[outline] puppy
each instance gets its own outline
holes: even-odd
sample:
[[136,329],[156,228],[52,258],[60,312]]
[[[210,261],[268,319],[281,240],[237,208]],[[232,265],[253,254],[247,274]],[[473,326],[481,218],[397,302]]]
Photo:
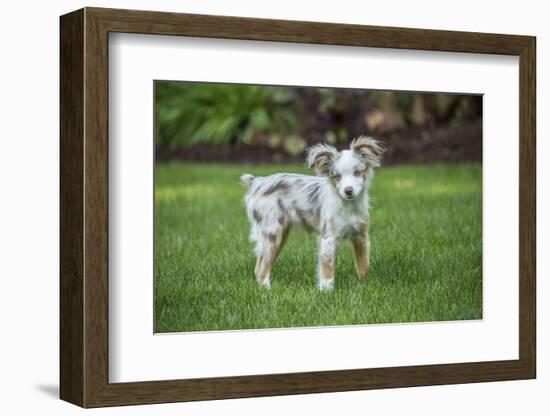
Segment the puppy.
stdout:
[[318,285],[320,290],[331,290],[334,285],[334,268],[336,249],[343,239],[349,238],[352,242],[356,269],[359,276],[366,279],[368,275],[369,263],[369,200],[368,189],[376,167],[380,166],[383,149],[380,143],[373,138],[362,136],[352,141],[350,148],[340,152],[334,147],[324,144],[314,145],[307,150],[307,166],[315,168],[317,176],[283,173],[262,177],[255,177],[249,174],[242,175],[241,181],[248,188],[245,198],[246,211],[251,225],[250,240],[255,243],[255,252],[257,259],[255,270],[256,279],[261,286],[270,287],[270,272],[286,241],[290,228],[296,224],[308,230],[317,232],[319,236]]

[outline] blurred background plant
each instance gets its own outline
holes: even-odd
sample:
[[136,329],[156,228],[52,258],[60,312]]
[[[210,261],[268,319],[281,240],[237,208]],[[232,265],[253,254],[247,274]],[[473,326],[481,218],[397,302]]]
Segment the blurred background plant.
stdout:
[[404,92],[306,87],[287,87],[233,84],[176,82],[155,82],[155,101],[157,160],[171,159],[259,163],[300,161],[308,144],[324,142],[343,148],[353,137],[363,134],[373,135],[383,140],[388,148],[384,163],[481,162],[482,97],[478,95]]
[[293,91],[287,88],[274,88],[252,85],[201,84],[185,83],[158,83],[156,90],[158,139],[159,143],[175,147],[192,145],[197,143],[220,144],[252,143],[254,138],[261,135],[289,134],[297,128],[297,121],[293,107],[297,102],[292,100]]

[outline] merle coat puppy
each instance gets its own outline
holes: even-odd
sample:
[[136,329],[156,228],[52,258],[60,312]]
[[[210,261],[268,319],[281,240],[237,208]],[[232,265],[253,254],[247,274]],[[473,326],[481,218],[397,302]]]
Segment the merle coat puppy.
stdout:
[[241,181],[248,189],[245,199],[247,214],[251,225],[250,240],[255,243],[255,252],[257,259],[255,270],[256,278],[259,284],[266,287],[270,287],[270,272],[286,241],[290,229],[294,224],[318,233],[319,239],[318,285],[321,290],[332,289],[334,284],[334,261],[337,248],[343,239],[349,238],[352,242],[357,273],[362,278],[367,278],[369,266],[369,238],[368,234],[369,216],[369,186],[374,173],[374,168],[380,166],[383,149],[378,141],[369,137],[362,136],[352,141],[350,148],[340,152],[334,147],[324,144],[314,145],[307,150],[307,166],[315,168],[317,176],[283,173],[262,177],[255,177],[249,174],[242,175]]

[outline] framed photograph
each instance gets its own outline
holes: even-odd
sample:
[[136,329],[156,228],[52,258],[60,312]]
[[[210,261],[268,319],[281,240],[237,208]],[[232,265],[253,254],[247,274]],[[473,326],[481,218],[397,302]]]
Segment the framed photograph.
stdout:
[[83,407],[92,407],[526,379],[536,378],[535,277],[535,37],[91,8],[61,16],[61,145],[60,398]]

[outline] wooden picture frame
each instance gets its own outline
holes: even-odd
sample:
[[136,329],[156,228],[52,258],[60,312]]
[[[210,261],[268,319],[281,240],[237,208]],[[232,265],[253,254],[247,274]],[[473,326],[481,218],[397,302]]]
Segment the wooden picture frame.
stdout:
[[[62,399],[83,407],[91,407],[344,391],[536,378],[535,277],[536,222],[535,157],[535,37],[523,36],[337,24],[92,8],[86,8],[62,16],[60,20],[61,107],[60,230],[60,395]],[[514,360],[297,373],[122,383],[109,383],[108,374],[108,105],[108,36],[111,32],[287,42],[511,55],[519,56],[520,181],[519,324],[519,360]]]

